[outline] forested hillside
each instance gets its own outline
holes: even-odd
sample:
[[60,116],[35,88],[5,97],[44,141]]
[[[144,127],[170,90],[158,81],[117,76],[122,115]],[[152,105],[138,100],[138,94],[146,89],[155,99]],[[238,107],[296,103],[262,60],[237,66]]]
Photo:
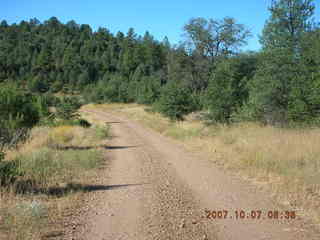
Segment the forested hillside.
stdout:
[[265,25],[261,38],[262,49],[258,52],[240,52],[250,35],[249,26],[244,26],[231,17],[216,19],[192,18],[183,26],[184,36],[180,44],[171,45],[166,37],[163,41],[156,40],[148,31],[142,36],[137,35],[132,27],[127,33],[120,32],[113,34],[103,27],[94,32],[90,26],[70,21],[63,24],[55,16],[42,23],[35,19],[10,25],[4,20],[0,23],[0,83],[9,89],[8,85],[16,85],[25,94],[29,92],[35,95],[46,96],[58,93],[81,96],[88,102],[135,102],[154,105],[154,109],[163,113],[173,119],[182,119],[184,114],[197,110],[205,110],[207,119],[214,122],[251,121],[261,121],[265,123],[285,125],[298,122],[317,123],[319,118],[320,104],[320,29],[314,18],[314,5],[312,0],[279,0],[273,2],[270,8],[271,15]]

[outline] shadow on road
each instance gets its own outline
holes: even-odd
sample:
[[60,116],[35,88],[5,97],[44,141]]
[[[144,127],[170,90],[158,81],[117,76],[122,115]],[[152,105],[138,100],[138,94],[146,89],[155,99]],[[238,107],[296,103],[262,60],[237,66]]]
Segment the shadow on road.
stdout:
[[57,239],[59,237],[65,236],[64,232],[60,231],[54,231],[50,232],[44,235],[43,238],[44,239]]
[[103,145],[99,145],[97,146],[55,146],[54,149],[63,151],[66,150],[87,150],[99,148],[104,148],[108,150],[115,150],[120,149],[135,148],[140,146],[111,146]]
[[121,188],[125,188],[144,185],[149,183],[128,184],[108,185],[90,185],[74,183],[69,183],[65,186],[61,187],[60,186],[56,187],[42,188],[36,188],[32,186],[29,185],[29,189],[25,183],[20,182],[23,186],[22,188],[17,187],[16,189],[16,193],[21,194],[25,194],[29,193],[36,194],[44,194],[50,196],[61,197],[67,194],[69,194],[79,192],[87,192],[102,191],[113,190]]
[[55,147],[54,148],[54,149],[63,151],[66,150],[88,150],[93,149],[98,147],[100,146],[57,146]]
[[140,146],[105,146],[105,149],[110,150],[125,149],[132,148],[136,148]]

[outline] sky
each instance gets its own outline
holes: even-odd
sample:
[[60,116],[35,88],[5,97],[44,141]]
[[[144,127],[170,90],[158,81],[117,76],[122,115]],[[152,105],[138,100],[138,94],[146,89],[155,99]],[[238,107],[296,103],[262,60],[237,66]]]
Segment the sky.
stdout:
[[[251,30],[253,37],[249,39],[248,44],[243,50],[258,50],[260,47],[258,37],[262,30],[265,22],[269,15],[268,7],[270,4],[271,0],[246,0],[242,1],[238,0],[162,0],[158,1],[144,0],[54,0],[1,0],[0,21],[5,20],[10,24],[19,22],[33,18],[37,18],[42,22],[53,16],[57,17],[61,22],[65,23],[71,20],[75,20],[79,24],[89,24],[95,31],[100,27],[105,27],[114,33],[121,31],[126,33],[130,27],[134,28],[136,33],[143,35],[147,30],[158,40],[162,40],[166,35],[169,39],[170,43],[175,44],[183,39],[183,27],[191,18],[198,17],[221,19],[227,16],[235,18],[237,22],[245,25]],[[316,0],[316,12],[315,17],[318,22],[320,19],[320,2]]]

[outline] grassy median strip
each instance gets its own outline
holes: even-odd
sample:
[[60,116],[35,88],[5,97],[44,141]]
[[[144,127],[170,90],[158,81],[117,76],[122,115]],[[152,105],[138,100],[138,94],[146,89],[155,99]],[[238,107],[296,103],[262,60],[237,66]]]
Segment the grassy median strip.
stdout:
[[63,235],[62,229],[59,223],[66,215],[79,205],[81,200],[88,190],[87,186],[92,185],[96,177],[97,171],[105,162],[104,151],[104,139],[109,136],[109,127],[93,126],[90,128],[84,128],[77,126],[69,126],[67,125],[55,127],[38,127],[33,129],[31,135],[30,139],[16,150],[12,150],[7,152],[5,160],[0,165],[1,176],[0,205],[0,239],[16,240],[21,239],[45,239],[53,235],[58,236]]

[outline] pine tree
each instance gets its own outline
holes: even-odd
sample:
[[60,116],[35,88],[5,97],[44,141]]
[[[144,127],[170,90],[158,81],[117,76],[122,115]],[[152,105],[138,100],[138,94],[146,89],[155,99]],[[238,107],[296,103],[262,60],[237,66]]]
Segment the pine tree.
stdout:
[[88,71],[83,71],[85,72],[82,72],[79,76],[78,80],[79,88],[82,88],[87,85],[91,82],[90,77]]
[[36,93],[43,93],[48,91],[49,89],[48,83],[46,81],[43,75],[42,74],[38,74],[38,75],[32,78],[28,83],[28,87],[31,92]]
[[248,99],[248,89],[247,85],[253,76],[254,71],[256,70],[257,62],[257,56],[253,54],[242,54],[219,63],[215,71],[212,75],[210,79],[209,85],[204,98],[206,108],[209,110],[208,119],[213,122],[230,122],[231,118],[236,112]]
[[309,30],[311,26],[311,17],[313,16],[315,7],[313,1],[314,0],[273,0],[270,8],[269,9],[271,12],[271,18],[267,21],[263,31],[263,34],[260,41],[264,49],[268,50],[277,49],[277,50],[284,49],[291,52],[298,55],[301,48],[302,41],[301,40],[305,32]]
[[302,53],[301,48],[303,40],[303,36],[309,31],[311,24],[311,18],[314,12],[314,5],[312,0],[278,0],[273,2],[270,8],[271,14],[270,19],[266,22],[261,39],[263,47],[262,58],[261,63],[251,84],[249,105],[251,109],[250,115],[267,123],[274,124],[284,124],[293,119],[292,114],[293,111],[295,116],[305,114],[307,110],[306,94],[309,84],[305,82],[310,79],[301,77],[306,73],[301,64],[301,57]]
[[183,116],[191,112],[195,109],[194,103],[189,90],[180,84],[175,82],[171,82],[162,88],[160,97],[158,101],[155,105],[156,110],[162,113],[166,116],[173,120],[183,120]]

